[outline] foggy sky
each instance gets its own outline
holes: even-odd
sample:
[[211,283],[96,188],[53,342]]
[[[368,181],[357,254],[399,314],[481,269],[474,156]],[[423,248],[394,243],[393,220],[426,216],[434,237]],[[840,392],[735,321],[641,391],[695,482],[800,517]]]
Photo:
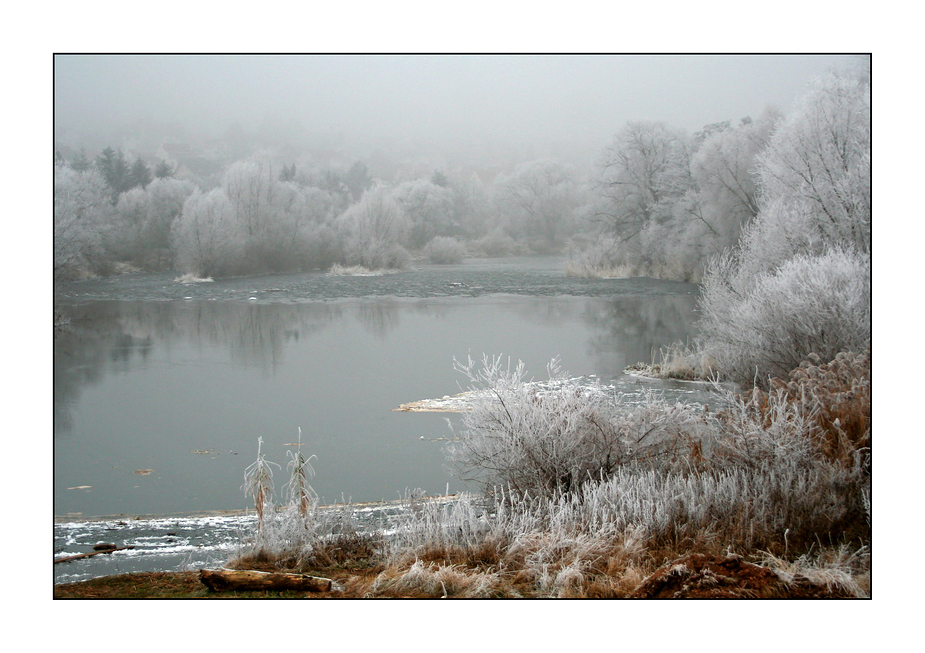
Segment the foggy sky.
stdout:
[[146,121],[179,123],[192,132],[218,136],[236,122],[248,130],[267,120],[287,124],[296,120],[307,133],[341,133],[348,139],[412,142],[458,142],[462,141],[606,143],[629,120],[660,120],[692,132],[709,123],[759,115],[768,104],[786,111],[814,76],[852,66],[852,57],[811,55],[584,55],[568,56],[502,55],[498,56],[248,55],[56,55],[55,60],[55,125],[57,134],[106,134],[121,126]]

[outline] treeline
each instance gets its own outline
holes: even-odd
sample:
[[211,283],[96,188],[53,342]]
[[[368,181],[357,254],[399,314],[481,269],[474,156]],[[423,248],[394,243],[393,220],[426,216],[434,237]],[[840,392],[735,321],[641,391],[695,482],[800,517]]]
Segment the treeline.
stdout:
[[270,154],[259,154],[229,165],[213,184],[201,179],[181,179],[163,162],[151,170],[139,157],[129,164],[122,152],[109,147],[91,162],[82,151],[70,161],[55,157],[55,278],[65,280],[88,274],[108,274],[125,265],[148,270],[172,269],[205,277],[330,268],[333,264],[360,265],[371,268],[403,268],[413,252],[438,263],[459,262],[466,254],[492,256],[562,250],[568,238],[587,225],[579,216],[588,212],[593,193],[578,183],[571,167],[552,158],[528,162],[486,184],[475,173],[464,179],[436,170],[428,177],[392,183],[373,178],[360,160],[345,169],[327,169],[283,163]]
[[[800,121],[841,119],[845,137],[863,141],[866,81],[836,77],[820,81],[807,100],[807,106],[826,94],[843,96],[831,107],[802,107],[786,117],[770,109],[757,118],[709,125],[691,135],[659,122],[629,122],[602,151],[595,173],[580,176],[568,165],[553,158],[525,162],[489,181],[436,170],[426,177],[408,181],[374,179],[360,160],[346,169],[327,169],[282,161],[266,153],[230,164],[217,180],[179,179],[165,162],[150,170],[140,157],[129,163],[121,152],[108,147],[92,162],[82,152],[71,161],[55,160],[55,274],[61,280],[88,272],[105,275],[119,262],[150,270],[173,269],[202,276],[236,275],[272,271],[324,269],[336,264],[402,268],[414,253],[437,262],[455,262],[465,256],[567,251],[569,274],[603,276],[648,276],[700,282],[710,260],[738,245],[749,225],[766,224],[770,212],[796,214],[775,198],[794,189],[781,176],[801,159],[830,175],[857,162],[836,160],[844,143],[821,143],[829,125],[820,124],[804,137],[797,133]],[[800,202],[827,219],[799,237],[813,239],[815,249],[832,233],[841,234],[840,215],[827,216],[828,207],[804,198]],[[838,202],[855,202],[863,177],[831,182]],[[786,230],[764,226],[772,232],[766,249],[799,250]],[[866,217],[852,212],[854,240],[869,237],[869,198]],[[856,147],[844,156],[865,157]],[[869,163],[869,118],[867,114],[867,158]],[[785,142],[803,138],[785,150]]]

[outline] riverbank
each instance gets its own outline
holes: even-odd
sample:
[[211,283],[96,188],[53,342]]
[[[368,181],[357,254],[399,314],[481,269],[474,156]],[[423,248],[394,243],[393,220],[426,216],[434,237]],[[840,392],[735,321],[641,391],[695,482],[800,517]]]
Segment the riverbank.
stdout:
[[[517,570],[511,570],[507,581],[486,594],[478,589],[485,585],[484,573],[459,567],[437,569],[430,582],[407,583],[391,582],[418,567],[418,576],[426,577],[429,565],[416,563],[402,574],[398,570],[372,565],[363,568],[331,567],[314,569],[310,575],[320,575],[332,581],[330,588],[318,591],[278,590],[274,589],[213,591],[203,582],[199,571],[137,573],[108,576],[81,582],[55,585],[54,599],[183,599],[206,598],[241,599],[289,599],[450,598],[549,598],[550,594],[518,579]],[[563,598],[627,598],[632,599],[703,598],[792,598],[796,599],[855,598],[869,595],[869,590],[859,595],[857,590],[826,577],[789,573],[782,569],[754,564],[737,557],[691,554],[666,564],[636,583],[625,577],[614,576],[609,579],[609,586],[600,581],[593,589],[568,593]],[[270,565],[252,565],[251,567],[272,567],[263,571],[279,571]]]

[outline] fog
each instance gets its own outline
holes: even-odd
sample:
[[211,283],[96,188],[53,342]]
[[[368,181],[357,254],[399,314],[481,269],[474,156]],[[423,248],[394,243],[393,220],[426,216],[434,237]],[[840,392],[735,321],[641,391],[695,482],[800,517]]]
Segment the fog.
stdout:
[[785,112],[814,76],[851,66],[851,57],[822,55],[635,55],[525,56],[221,55],[57,55],[54,60],[56,145],[75,147],[121,146],[115,137],[142,136],[145,130],[165,131],[178,138],[219,137],[234,125],[250,133],[259,129],[276,137],[349,147],[496,145],[558,145],[570,148],[600,148],[628,120],[655,120],[693,131],[709,123],[758,115],[769,104]]
[[845,55],[57,55],[55,60],[55,258],[57,279],[112,273],[124,265],[148,271],[171,269],[199,278],[355,266],[370,270],[405,269],[414,258],[449,264],[465,257],[556,253],[568,256],[568,273],[580,276],[641,276],[697,282],[711,257],[736,244],[741,230],[758,212],[761,185],[756,172],[761,152],[811,97],[851,97],[849,105],[834,107],[850,131],[855,111],[865,115],[864,94],[870,71],[868,58]]

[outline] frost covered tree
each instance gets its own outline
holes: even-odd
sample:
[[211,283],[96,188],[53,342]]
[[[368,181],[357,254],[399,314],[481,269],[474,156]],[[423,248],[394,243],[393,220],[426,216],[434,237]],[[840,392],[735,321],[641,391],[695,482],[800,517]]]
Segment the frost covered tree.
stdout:
[[244,253],[243,238],[239,222],[235,217],[233,207],[223,189],[215,189],[205,194],[197,189],[184,203],[180,218],[173,224],[172,235],[177,265],[180,270],[201,277],[221,276],[240,267]]
[[691,160],[691,176],[696,195],[693,207],[688,213],[689,219],[700,225],[719,242],[721,248],[736,244],[742,226],[754,218],[758,211],[758,182],[754,169],[758,155],[766,146],[772,132],[780,117],[774,110],[768,110],[757,120],[745,119],[736,127],[723,130],[712,135],[698,147]]
[[102,270],[105,266],[104,236],[112,219],[112,208],[110,190],[103,176],[97,169],[89,168],[79,172],[65,165],[56,165],[54,171],[54,276],[56,280],[71,279],[83,270],[93,272]]
[[577,204],[575,183],[573,173],[568,167],[553,159],[542,159],[520,164],[512,174],[497,181],[502,205],[508,209],[511,223],[519,235],[529,237],[537,233],[547,246],[552,246],[562,236],[573,230],[574,212]]
[[453,188],[455,212],[463,234],[471,238],[482,236],[489,232],[493,224],[494,213],[492,209],[494,200],[493,195],[493,189],[484,183],[476,173],[472,173],[465,181],[455,184]]
[[[834,243],[849,245],[861,252],[870,252],[871,230],[871,135],[870,86],[852,78],[833,75],[817,81],[803,101],[776,130],[767,147],[759,157],[758,173],[764,205],[770,208],[776,202],[774,209],[763,213],[743,245],[755,254],[771,240],[782,236],[777,221],[794,214],[802,215],[799,230],[785,233],[793,254],[802,251],[813,251]],[[752,271],[772,268],[781,261],[771,257]]]
[[347,264],[358,265],[371,269],[400,269],[406,266],[408,261],[408,254],[402,243],[406,241],[411,225],[400,205],[394,199],[389,188],[378,186],[368,190],[358,202],[346,210],[337,220],[337,228],[342,240]]
[[714,361],[718,372],[741,383],[766,384],[768,375],[786,375],[812,352],[827,360],[843,349],[861,350],[870,337],[870,259],[871,207],[869,86],[855,79],[832,76],[817,82],[802,103],[781,123],[758,158],[759,213],[745,229],[738,246],[712,263],[705,274],[701,302],[701,349]]
[[264,157],[255,157],[249,160],[235,163],[225,172],[222,187],[231,205],[234,217],[245,240],[246,260],[251,272],[301,268],[306,221],[306,199],[299,185],[291,181],[281,181],[271,160]]
[[149,208],[149,195],[142,187],[135,187],[121,194],[116,204],[112,233],[106,244],[116,259],[124,261],[139,261],[144,258],[145,244],[145,229]]
[[599,186],[606,203],[600,218],[609,231],[625,243],[632,243],[649,225],[668,219],[672,205],[689,189],[689,147],[684,133],[660,122],[631,122],[615,136],[612,144],[604,151]]
[[148,198],[143,235],[146,251],[147,264],[159,269],[170,262],[169,252],[171,245],[171,233],[173,225],[180,216],[185,202],[197,188],[192,182],[168,177],[154,179],[145,189]]
[[418,179],[400,184],[394,189],[394,196],[411,223],[409,242],[412,248],[420,248],[437,236],[449,237],[455,234],[457,230],[454,219],[453,192],[448,188],[424,179]]
[[271,208],[274,204],[278,181],[271,162],[266,159],[256,157],[249,160],[236,162],[227,169],[222,179],[222,187],[244,234],[250,239],[256,239],[262,236],[268,229],[271,218]]
[[757,120],[743,119],[735,128],[725,123],[706,130],[702,141],[690,157],[691,187],[677,202],[673,210],[669,226],[663,230],[664,259],[673,262],[683,278],[697,280],[702,276],[703,267],[710,258],[737,243],[743,227],[758,214],[758,177],[755,169],[758,155],[766,146],[775,126],[781,117],[776,111],[767,110]]

